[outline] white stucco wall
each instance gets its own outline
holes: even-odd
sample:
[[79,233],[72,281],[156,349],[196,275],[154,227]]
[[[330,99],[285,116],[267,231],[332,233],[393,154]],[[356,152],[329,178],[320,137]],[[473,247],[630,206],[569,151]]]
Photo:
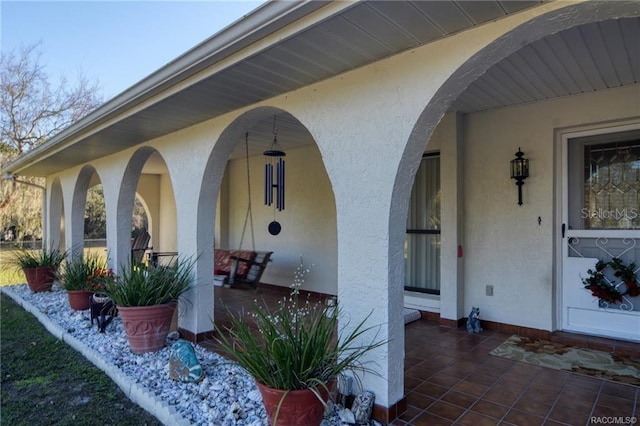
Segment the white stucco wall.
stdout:
[[[465,311],[469,311],[472,305],[481,307],[482,319],[546,330],[553,330],[554,258],[553,244],[558,229],[554,229],[554,157],[554,129],[601,122],[640,115],[640,85],[630,88],[616,89],[513,108],[467,115],[465,122],[464,163],[465,209]],[[516,182],[510,178],[509,163],[515,156],[519,146],[530,162],[530,175],[523,187],[523,205],[518,207]],[[494,285],[494,297],[485,295],[485,285]],[[542,221],[539,227],[538,216]]]
[[[282,226],[281,234],[274,236],[268,233],[268,224],[274,220],[274,206],[264,205],[264,156],[250,157],[250,166],[253,219],[256,251],[273,251],[272,259],[261,280],[266,283],[288,287],[293,282],[293,273],[299,263],[301,254],[306,265],[314,264],[303,285],[304,289],[333,295],[337,294],[337,240],[335,203],[331,187],[316,145],[287,151],[285,159],[286,169],[286,199],[285,210],[275,212],[275,218]],[[224,184],[228,189],[226,197],[226,211],[228,223],[229,246],[220,248],[238,249],[248,206],[246,174],[246,159],[229,161]],[[252,249],[250,225],[247,225],[242,248]]]

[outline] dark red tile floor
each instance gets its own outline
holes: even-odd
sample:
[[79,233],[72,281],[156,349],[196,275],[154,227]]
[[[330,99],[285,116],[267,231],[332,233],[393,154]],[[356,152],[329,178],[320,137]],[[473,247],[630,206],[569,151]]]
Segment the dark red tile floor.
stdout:
[[[476,335],[469,335],[465,329],[444,328],[432,321],[420,320],[407,325],[405,329],[405,392],[408,407],[405,413],[393,422],[393,426],[452,425],[561,425],[622,424],[613,422],[626,420],[628,424],[640,424],[640,387],[545,368],[491,356],[489,352],[511,335],[488,330]],[[254,299],[264,299],[269,303],[275,303],[285,293],[268,290],[248,291],[216,287],[216,323],[223,323],[225,319],[223,304],[232,310],[249,309]],[[640,353],[640,345],[599,338],[592,338],[566,333],[559,333],[556,339],[576,345],[616,349]]]
[[[463,329],[442,328],[435,322],[422,320],[407,325],[405,329],[406,352],[405,357],[405,390],[409,409],[392,425],[576,425],[601,424],[614,421],[613,417],[627,420],[627,424],[640,423],[640,387],[614,382],[493,357],[488,353],[511,335],[488,331],[472,336]],[[604,339],[597,339],[562,333],[563,338],[571,338],[574,345],[586,346],[595,339],[600,344],[623,348],[627,352],[635,350],[640,357],[640,345]]]

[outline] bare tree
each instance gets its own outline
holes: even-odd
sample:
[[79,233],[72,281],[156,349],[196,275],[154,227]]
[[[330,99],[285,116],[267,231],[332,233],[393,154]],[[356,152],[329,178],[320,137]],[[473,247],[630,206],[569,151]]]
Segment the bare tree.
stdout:
[[[0,56],[0,167],[45,142],[54,135],[95,109],[102,102],[98,83],[89,81],[81,71],[73,85],[64,76],[53,86],[41,62],[40,44],[36,44],[15,49]],[[37,229],[41,229],[40,217],[34,218],[33,204],[40,206],[42,193],[38,188],[23,186],[11,181],[1,181],[0,186],[0,233],[5,228],[13,225],[22,227],[22,231],[37,233]],[[35,178],[22,178],[33,183],[43,185],[43,180]],[[38,226],[34,226],[33,221],[37,221]]]

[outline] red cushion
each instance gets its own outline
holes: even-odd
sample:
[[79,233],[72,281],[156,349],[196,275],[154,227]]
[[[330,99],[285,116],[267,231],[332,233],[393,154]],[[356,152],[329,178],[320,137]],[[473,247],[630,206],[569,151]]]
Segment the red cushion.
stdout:
[[227,275],[229,273],[229,269],[231,265],[231,260],[229,256],[229,251],[220,249],[214,249],[214,261],[215,269],[221,271],[226,271]]
[[252,251],[242,250],[236,250],[214,249],[214,274],[219,275],[229,275],[234,261],[233,256],[249,260],[250,262],[239,261],[236,276],[244,278],[247,274],[252,261],[255,259],[256,253]]

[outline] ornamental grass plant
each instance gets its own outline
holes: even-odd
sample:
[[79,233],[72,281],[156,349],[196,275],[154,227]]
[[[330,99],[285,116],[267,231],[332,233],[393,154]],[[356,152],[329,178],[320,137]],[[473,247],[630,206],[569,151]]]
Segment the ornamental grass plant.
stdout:
[[[305,276],[310,270],[301,263],[297,269],[290,296],[283,298],[275,309],[270,309],[265,303],[259,304],[256,300],[254,312],[247,314],[234,314],[229,312],[230,326],[226,327],[228,334],[220,333],[217,339],[225,351],[232,354],[237,363],[251,374],[256,381],[271,388],[283,390],[295,390],[325,388],[342,373],[350,370],[376,373],[359,360],[367,353],[384,344],[377,336],[372,326],[366,326],[369,315],[349,332],[339,332],[338,327],[340,311],[337,305],[332,306],[319,302],[299,301],[300,288]],[[374,336],[368,344],[361,343],[371,332]]]
[[12,264],[18,269],[24,269],[42,267],[48,267],[57,272],[65,258],[65,254],[58,249],[53,247],[48,249],[43,247],[41,250],[30,250],[22,248],[16,250],[11,261]]
[[189,289],[194,281],[193,276],[194,261],[190,259],[179,259],[174,266],[157,266],[141,264],[136,264],[128,268],[122,268],[113,280],[107,281],[104,292],[109,297],[120,307],[151,306],[175,302]]
[[88,253],[82,257],[67,261],[63,270],[58,276],[58,281],[61,287],[68,291],[84,290],[94,292],[98,292],[102,289],[98,286],[98,278],[107,275],[107,260],[103,257],[96,253]]

